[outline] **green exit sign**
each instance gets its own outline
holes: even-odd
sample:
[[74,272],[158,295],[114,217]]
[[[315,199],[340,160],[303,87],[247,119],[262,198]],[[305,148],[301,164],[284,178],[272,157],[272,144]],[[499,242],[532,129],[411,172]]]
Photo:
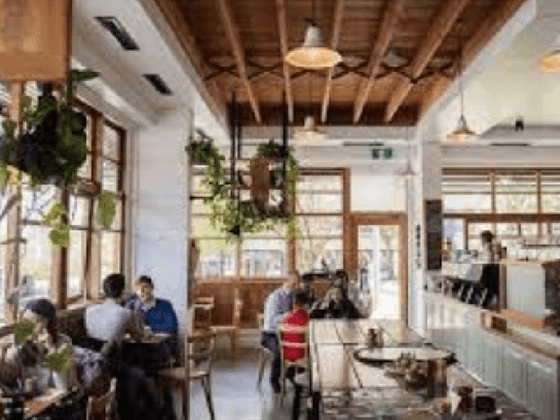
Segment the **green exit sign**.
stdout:
[[379,149],[380,148],[375,148],[373,149],[372,150],[372,158],[375,159],[379,159],[383,156],[383,159],[391,159],[393,156],[393,149],[391,148]]

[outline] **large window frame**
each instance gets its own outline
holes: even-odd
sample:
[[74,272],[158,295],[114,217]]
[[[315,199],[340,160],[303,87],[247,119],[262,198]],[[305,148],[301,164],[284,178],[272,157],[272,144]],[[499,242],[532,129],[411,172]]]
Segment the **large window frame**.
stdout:
[[[102,288],[103,262],[107,252],[103,240],[103,235],[114,235],[118,256],[111,256],[117,262],[111,267],[113,272],[124,273],[126,197],[125,191],[127,131],[87,104],[77,100],[73,105],[87,116],[88,159],[79,173],[79,179],[95,182],[103,186],[103,168],[109,162],[114,168],[114,187],[112,192],[118,204],[118,211],[113,224],[108,230],[97,224],[96,198],[78,197],[71,191],[53,187],[54,198],[66,204],[69,211],[68,225],[71,233],[71,243],[68,248],[54,249],[43,240],[40,258],[48,260],[50,275],[47,280],[49,288],[47,297],[60,309],[65,309],[71,304],[96,300],[102,297]],[[40,218],[35,216],[29,217],[30,212],[26,212],[22,205],[18,205],[8,212],[5,230],[0,233],[3,243],[8,244],[3,253],[2,268],[4,273],[9,264],[8,254],[16,247],[12,244],[28,231],[36,230],[43,233],[49,229]],[[25,258],[35,258],[20,246],[13,261],[15,268],[13,274],[2,276],[6,284],[2,291],[7,294],[2,298],[4,318],[3,323],[10,323],[13,319],[13,314],[5,303],[5,296],[10,294],[17,286],[25,270],[22,265]],[[107,129],[112,130],[114,135],[113,141],[117,150],[110,156],[104,155],[104,145],[106,141],[104,133]],[[21,185],[20,189],[25,194],[31,191],[27,185]],[[23,245],[28,248],[36,245],[28,243]],[[42,283],[48,275],[43,273]],[[76,240],[80,236],[80,243],[76,245]],[[79,285],[74,279],[79,276]],[[48,211],[49,204],[42,211]],[[74,252],[79,253],[79,257]]]
[[[476,249],[479,240],[480,228],[488,229],[496,235],[497,239],[505,242],[519,239],[538,240],[544,236],[554,237],[554,229],[560,220],[560,205],[551,200],[560,193],[560,168],[444,168],[442,172],[442,196],[444,204],[443,219],[457,219],[463,222],[463,249]],[[455,202],[459,202],[459,197],[467,196],[488,197],[489,205],[484,211],[467,209],[451,210],[444,205],[455,195]],[[514,202],[503,204],[508,197]],[[558,211],[546,211],[550,208],[558,208]],[[543,202],[548,203],[543,207]]]

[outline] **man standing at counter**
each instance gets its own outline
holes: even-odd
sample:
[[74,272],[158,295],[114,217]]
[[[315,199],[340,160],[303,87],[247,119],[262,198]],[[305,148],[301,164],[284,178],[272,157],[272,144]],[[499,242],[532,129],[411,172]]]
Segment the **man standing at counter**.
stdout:
[[296,272],[292,272],[281,288],[277,289],[269,295],[265,303],[264,312],[264,322],[262,336],[262,344],[274,353],[274,358],[271,369],[270,381],[274,392],[279,393],[281,390],[279,379],[281,366],[279,347],[277,336],[277,326],[280,322],[284,314],[288,313],[292,309],[293,297],[293,291],[299,280],[299,274]]

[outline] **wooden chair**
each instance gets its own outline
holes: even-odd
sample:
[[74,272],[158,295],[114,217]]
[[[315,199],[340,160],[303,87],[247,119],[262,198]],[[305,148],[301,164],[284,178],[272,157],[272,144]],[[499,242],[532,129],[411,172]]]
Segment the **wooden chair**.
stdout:
[[[160,370],[158,375],[160,389],[168,385],[180,389],[183,400],[183,413],[187,413],[186,406],[186,400],[190,394],[188,385],[189,381],[200,381],[204,391],[211,419],[214,420],[215,418],[211,392],[211,368],[214,356],[216,334],[211,330],[197,332],[188,338],[192,348],[189,357],[191,362],[189,379],[185,377],[185,370],[184,366],[175,367],[167,369]],[[185,360],[183,356],[181,360]]]
[[[257,356],[259,369],[258,373],[257,388],[260,393],[261,387],[262,379],[267,361],[272,361],[274,358],[274,353],[269,349],[260,343],[257,352]],[[260,335],[262,336],[262,334],[264,323],[264,314],[260,313],[257,316],[258,323]]]
[[215,299],[213,295],[208,297],[197,297],[193,306],[194,312],[194,328],[209,328],[212,324],[212,313],[214,309],[215,305]]
[[98,397],[90,396],[88,399],[86,411],[86,420],[97,420],[101,419],[106,420],[111,420],[116,404],[116,397],[117,379],[113,378],[110,384],[110,388],[108,392]]
[[216,334],[217,336],[222,335],[228,335],[231,341],[232,355],[233,359],[236,360],[238,353],[238,343],[240,327],[241,315],[242,310],[243,306],[243,302],[241,298],[240,299],[237,292],[234,298],[232,320],[232,324],[228,325],[213,325],[212,329]]
[[[277,327],[278,340],[281,359],[281,376],[280,378],[282,390],[281,395],[283,400],[286,390],[286,374],[290,368],[294,368],[294,381],[300,369],[307,373],[306,376],[310,378],[309,371],[309,330],[308,326],[301,326],[280,324]],[[304,349],[304,356],[296,361],[285,360],[284,351],[289,348],[297,348]],[[303,334],[304,336],[303,342],[299,343],[284,341],[284,336],[286,333],[297,334]],[[301,374],[297,382],[302,382]]]

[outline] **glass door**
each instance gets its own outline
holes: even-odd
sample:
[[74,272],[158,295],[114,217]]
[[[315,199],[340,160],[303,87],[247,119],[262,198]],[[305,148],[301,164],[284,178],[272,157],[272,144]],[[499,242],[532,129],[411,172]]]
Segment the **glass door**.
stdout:
[[372,307],[371,318],[384,319],[395,319],[400,317],[400,259],[401,259],[399,243],[399,225],[356,224],[358,258],[362,288],[368,288],[372,297]]

